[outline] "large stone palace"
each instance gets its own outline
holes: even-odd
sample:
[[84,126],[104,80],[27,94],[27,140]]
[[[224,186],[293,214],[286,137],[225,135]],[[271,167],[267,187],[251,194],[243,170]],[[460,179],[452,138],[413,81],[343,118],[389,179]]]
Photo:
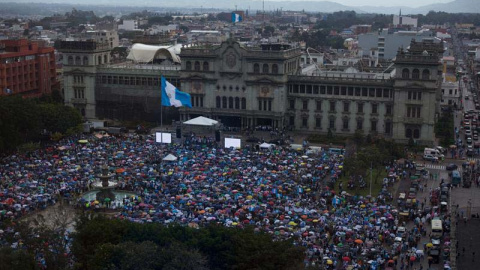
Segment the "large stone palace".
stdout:
[[344,135],[353,134],[357,131],[378,135],[405,143],[411,138],[422,144],[432,144],[435,138],[434,125],[440,111],[441,79],[440,59],[443,47],[430,41],[412,42],[408,49],[400,49],[390,67],[379,73],[368,73],[349,70],[341,71],[329,71],[318,68],[308,73],[300,67],[301,49],[290,44],[264,44],[257,47],[247,47],[230,39],[218,45],[194,45],[182,48],[180,54],[181,64],[162,63],[145,65],[129,63],[111,64],[109,45],[90,41],[65,41],[57,43],[57,49],[63,53],[65,103],[75,107],[87,118],[104,118],[128,120],[139,119],[158,121],[161,107],[160,76],[164,76],[181,90],[191,94],[193,108],[180,108],[180,120],[184,121],[200,115],[219,120],[225,125],[245,128],[266,125],[276,128],[287,128],[308,133],[326,133],[330,130],[333,134]]

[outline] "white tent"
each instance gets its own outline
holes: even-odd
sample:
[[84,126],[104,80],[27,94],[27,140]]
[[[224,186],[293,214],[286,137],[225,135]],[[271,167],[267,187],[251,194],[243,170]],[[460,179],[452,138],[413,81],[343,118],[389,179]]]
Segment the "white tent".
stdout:
[[183,124],[190,125],[211,126],[215,126],[214,125],[218,124],[218,121],[201,116],[200,116],[193,119],[183,122]]
[[258,147],[265,149],[269,149],[270,148],[275,144],[263,143]]
[[177,159],[177,157],[171,154],[168,154],[167,156],[163,158],[163,161],[176,161]]
[[139,43],[135,43],[132,47],[127,57],[129,59],[139,63],[147,63],[151,62],[155,59],[171,59],[173,62],[180,63],[180,59],[179,56],[181,48],[181,44],[170,46],[159,46],[147,45]]

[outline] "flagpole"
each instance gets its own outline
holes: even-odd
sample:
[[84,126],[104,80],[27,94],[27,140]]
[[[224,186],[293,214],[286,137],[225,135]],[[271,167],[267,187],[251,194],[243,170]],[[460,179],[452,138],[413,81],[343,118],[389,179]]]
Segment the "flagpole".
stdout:
[[[161,105],[160,124],[161,131],[163,131],[163,92],[161,92],[161,101],[160,105]],[[162,76],[160,80],[161,90],[163,86],[163,85],[162,81],[163,83]]]

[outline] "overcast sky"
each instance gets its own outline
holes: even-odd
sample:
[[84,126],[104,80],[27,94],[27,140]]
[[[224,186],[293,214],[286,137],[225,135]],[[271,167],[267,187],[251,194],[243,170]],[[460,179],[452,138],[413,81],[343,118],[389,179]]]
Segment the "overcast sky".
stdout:
[[[416,7],[423,6],[431,4],[440,3],[445,3],[455,1],[453,0],[387,0],[383,1],[379,0],[327,0],[325,1],[336,2],[348,6],[363,6],[367,5],[372,6],[401,6]],[[311,0],[314,1],[324,1],[322,0]],[[276,1],[274,0],[264,0],[267,1]],[[292,1],[301,1],[299,0],[289,0]]]

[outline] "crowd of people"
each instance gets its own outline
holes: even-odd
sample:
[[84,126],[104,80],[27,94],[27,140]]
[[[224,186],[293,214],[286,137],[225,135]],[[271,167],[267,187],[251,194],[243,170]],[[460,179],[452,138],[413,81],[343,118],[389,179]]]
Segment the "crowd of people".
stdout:
[[[211,138],[189,137],[186,144],[158,144],[150,137],[133,135],[122,137],[94,135],[86,137],[71,137],[49,147],[24,154],[18,154],[5,157],[0,165],[0,220],[19,218],[31,212],[54,204],[59,200],[66,200],[81,208],[103,208],[107,205],[119,212],[114,217],[141,223],[152,222],[177,223],[196,228],[212,222],[231,227],[253,226],[255,230],[269,233],[276,239],[296,238],[296,244],[306,247],[305,265],[334,269],[378,269],[403,265],[406,254],[416,255],[417,243],[407,241],[398,248],[392,248],[399,223],[398,211],[389,200],[378,200],[374,197],[351,196],[346,190],[335,190],[337,180],[342,174],[344,156],[324,151],[308,154],[302,149],[291,149],[287,147],[227,149],[219,147]],[[94,200],[87,200],[80,195],[92,188],[103,165],[107,165],[118,183],[117,188],[130,191],[132,195],[108,203]],[[393,164],[388,164],[387,169],[393,180],[406,176]],[[178,158],[169,162],[162,159],[169,153]],[[391,185],[393,181],[384,181],[385,185]]]

